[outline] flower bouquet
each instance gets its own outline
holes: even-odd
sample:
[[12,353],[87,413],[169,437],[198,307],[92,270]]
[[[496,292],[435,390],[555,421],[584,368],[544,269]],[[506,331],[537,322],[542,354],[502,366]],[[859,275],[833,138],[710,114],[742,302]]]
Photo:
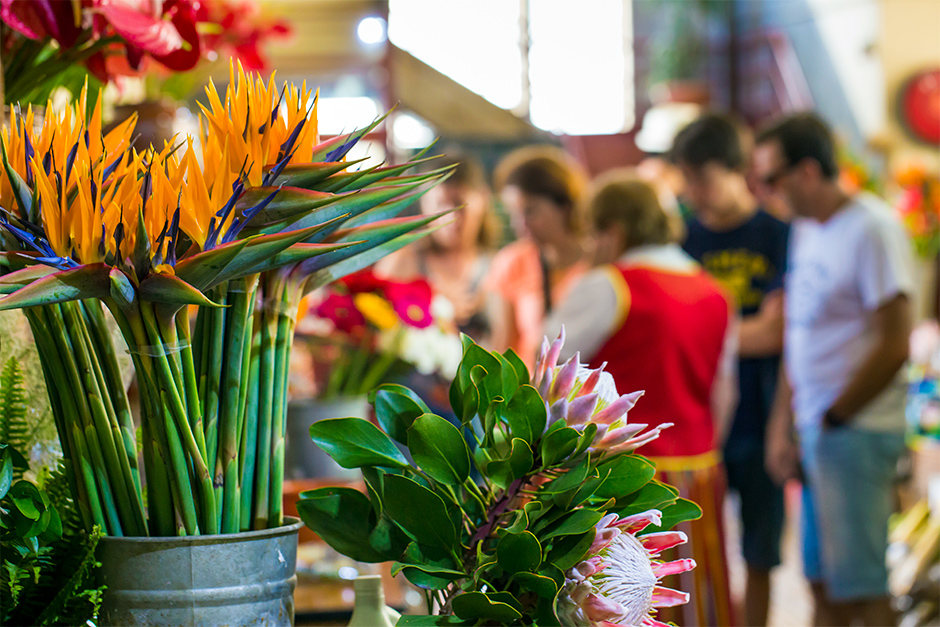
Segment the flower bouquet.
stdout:
[[928,259],[934,257],[940,252],[940,181],[935,174],[931,177],[922,166],[912,165],[897,173],[896,180],[902,191],[896,204],[896,208],[910,236],[917,256]]
[[396,364],[406,364],[425,375],[439,374],[449,380],[453,377],[461,357],[461,347],[453,318],[453,312],[442,298],[434,295],[428,282],[422,279],[409,282],[398,282],[379,278],[370,269],[346,277],[327,288],[310,312],[326,324],[315,354],[329,354],[329,363],[323,364],[329,374],[319,394],[320,398],[364,395],[386,380]]
[[261,69],[265,62],[260,47],[268,38],[286,35],[290,30],[285,22],[260,20],[255,2],[231,2],[224,0],[167,0],[156,2],[145,0],[2,0],[0,11],[3,25],[0,36],[3,53],[3,78],[6,102],[44,103],[53,89],[62,86],[77,94],[89,73],[104,84],[120,76],[140,74],[154,64],[166,72],[177,73],[193,69],[203,59],[231,53],[250,69]]
[[[450,391],[451,405],[461,421],[461,429],[429,411],[425,402],[404,386],[382,385],[371,395],[379,426],[349,417],[316,422],[310,429],[312,440],[344,467],[361,469],[368,491],[332,486],[302,493],[297,506],[303,520],[337,551],[361,562],[393,561],[392,574],[400,573],[425,592],[429,616],[402,616],[398,625],[625,625],[665,627],[654,616],[655,608],[686,603],[689,595],[660,586],[659,578],[694,568],[693,560],[660,561],[660,552],[686,541],[683,533],[666,531],[675,524],[701,516],[698,506],[677,496],[677,490],[655,480],[653,463],[631,451],[655,438],[666,424],[648,431],[645,425],[627,423],[627,413],[643,393],[618,394],[609,373],[581,366],[576,356],[562,365],[556,365],[563,339],[544,343],[532,376],[514,352],[489,353],[464,336],[464,355]],[[468,446],[462,430],[471,432],[475,446]],[[398,445],[407,446],[413,463],[400,452]]]
[[[84,90],[77,104],[33,129],[32,111],[14,110],[10,126],[3,131],[0,185],[1,309],[25,308],[38,346],[71,485],[86,530],[98,525],[107,535],[162,536],[227,533],[281,526],[287,369],[299,302],[304,294],[369,265],[382,256],[417,239],[433,218],[394,217],[446,173],[441,171],[409,176],[404,172],[427,159],[420,155],[407,164],[350,170],[345,153],[378,123],[319,143],[315,95],[304,87],[287,86],[281,90],[232,66],[225,94],[208,85],[199,155],[191,138],[141,152],[130,147],[134,118],[103,134],[99,103],[91,108]],[[104,310],[115,320],[132,356],[141,397],[140,428],[135,427]]]

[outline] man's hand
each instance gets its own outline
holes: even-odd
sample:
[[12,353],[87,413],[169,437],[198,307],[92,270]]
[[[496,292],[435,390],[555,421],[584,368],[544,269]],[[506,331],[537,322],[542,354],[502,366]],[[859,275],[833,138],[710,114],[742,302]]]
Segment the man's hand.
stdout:
[[765,468],[772,479],[779,485],[783,485],[790,479],[799,478],[799,451],[796,443],[790,433],[777,433],[769,432],[767,436],[765,456]]
[[785,368],[781,368],[774,401],[767,426],[765,446],[765,467],[768,473],[775,482],[782,485],[791,478],[799,478],[799,451],[793,435],[792,391],[786,373]]

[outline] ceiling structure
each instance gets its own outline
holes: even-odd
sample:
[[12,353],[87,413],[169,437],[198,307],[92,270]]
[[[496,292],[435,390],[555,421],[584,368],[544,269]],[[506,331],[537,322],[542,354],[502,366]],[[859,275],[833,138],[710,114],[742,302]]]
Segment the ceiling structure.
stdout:
[[363,18],[371,16],[387,18],[388,6],[386,0],[266,0],[262,5],[265,12],[286,19],[295,31],[290,41],[272,43],[268,52],[271,67],[277,68],[278,77],[295,81],[306,79],[310,83],[338,82],[349,76],[359,77],[386,100],[385,105],[395,104],[425,120],[439,135],[456,140],[506,142],[526,142],[544,138],[548,135],[516,115],[495,105],[392,44],[369,46],[362,44],[357,35],[357,27]]

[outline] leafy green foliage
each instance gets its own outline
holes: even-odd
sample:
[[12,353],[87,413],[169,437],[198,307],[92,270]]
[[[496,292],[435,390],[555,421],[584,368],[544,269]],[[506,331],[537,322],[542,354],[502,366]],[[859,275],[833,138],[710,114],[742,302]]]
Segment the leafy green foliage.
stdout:
[[[595,527],[608,511],[629,515],[654,508],[663,509],[664,528],[702,513],[693,503],[678,498],[675,490],[654,480],[655,468],[646,458],[630,453],[611,454],[591,449],[597,425],[576,429],[558,421],[548,426],[546,406],[515,353],[489,353],[464,336],[464,356],[449,393],[459,426],[431,413],[415,393],[398,385],[383,385],[371,395],[380,429],[365,420],[350,418],[318,421],[310,430],[314,441],[344,467],[361,469],[367,485],[365,493],[348,488],[324,488],[303,493],[297,507],[304,522],[339,552],[361,561],[395,560],[392,571],[403,575],[437,601],[450,616],[403,617],[399,625],[558,624],[553,605],[565,582],[565,572],[584,558],[595,538]],[[394,442],[407,446],[411,457],[402,456]]]
[[[25,395],[25,382],[23,374],[18,362],[15,357],[11,357],[4,366],[0,376],[0,443],[8,445],[19,451],[27,451],[28,441],[27,405]],[[22,474],[14,472],[14,478],[18,479]]]

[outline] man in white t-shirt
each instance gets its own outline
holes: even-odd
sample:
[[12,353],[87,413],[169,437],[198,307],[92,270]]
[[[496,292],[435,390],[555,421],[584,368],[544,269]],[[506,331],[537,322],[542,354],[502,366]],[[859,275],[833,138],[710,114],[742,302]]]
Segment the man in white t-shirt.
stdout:
[[[784,369],[767,432],[767,469],[781,483],[798,475],[801,463],[804,479],[802,516],[804,565],[814,591],[816,625],[894,625],[888,597],[885,557],[888,518],[892,510],[891,489],[897,461],[904,448],[904,392],[901,369],[907,358],[911,319],[910,302],[914,289],[909,241],[889,206],[872,194],[849,195],[839,186],[831,132],[821,120],[809,113],[784,119],[759,135],[753,157],[754,174],[764,187],[787,203],[796,217],[791,235],[788,275],[785,282],[786,314]],[[794,418],[798,443],[794,442]]]

